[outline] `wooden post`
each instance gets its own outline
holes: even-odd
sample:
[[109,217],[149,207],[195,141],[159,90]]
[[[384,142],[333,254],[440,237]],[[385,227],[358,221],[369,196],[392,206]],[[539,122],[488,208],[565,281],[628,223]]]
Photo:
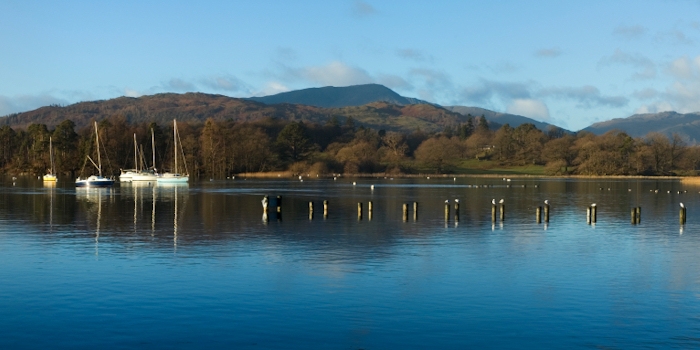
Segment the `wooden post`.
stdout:
[[363,205],[362,202],[358,202],[357,206],[357,210],[358,220],[361,220],[362,218],[362,209]]
[[586,214],[586,218],[587,224],[591,224],[591,221],[592,207],[589,206],[587,209]]
[[328,214],[328,200],[324,200],[323,202],[324,212],[324,218],[327,218]]
[[500,206],[500,221],[503,222],[505,218],[505,205],[503,202]]
[[449,219],[449,215],[450,207],[449,203],[445,203],[444,214],[445,212],[445,221],[448,221]]
[[[403,203],[402,213],[403,220],[405,223],[408,219],[408,205],[407,203]],[[415,204],[414,205],[415,207]],[[415,216],[415,213],[414,214]]]
[[685,207],[681,207],[680,209],[679,216],[679,221],[681,225],[684,225],[686,222],[686,209]]
[[313,213],[314,211],[313,206],[313,202],[311,201],[308,203],[309,207],[309,220],[312,220],[313,218]]
[[269,197],[268,195],[265,195],[262,201],[263,213],[266,214],[267,214],[268,209]]
[[632,208],[631,211],[631,224],[633,224],[633,225],[637,223],[637,219],[636,214],[637,216],[637,212],[636,208]]
[[[418,217],[418,202],[414,202],[413,205],[413,214],[414,212],[413,219],[415,221],[417,221]],[[406,211],[408,211],[408,208],[406,208]],[[407,212],[406,214],[406,219],[407,217]]]
[[496,205],[494,204],[493,203],[491,213],[492,218],[492,222],[496,222],[496,214],[497,210],[496,209]]
[[591,206],[591,223],[596,223],[597,221],[597,206]]
[[636,223],[639,224],[641,223],[641,207],[636,207]]
[[276,209],[279,214],[281,212],[281,208],[282,198],[281,196],[277,196],[276,199]]
[[546,223],[550,222],[549,221],[550,205],[549,204],[545,204],[544,209],[544,222]]
[[542,217],[541,218],[542,207],[540,206],[538,206],[536,210],[536,221],[538,224],[542,222],[541,221]]
[[373,203],[374,202],[370,201],[368,203],[368,220],[372,220],[373,212]]

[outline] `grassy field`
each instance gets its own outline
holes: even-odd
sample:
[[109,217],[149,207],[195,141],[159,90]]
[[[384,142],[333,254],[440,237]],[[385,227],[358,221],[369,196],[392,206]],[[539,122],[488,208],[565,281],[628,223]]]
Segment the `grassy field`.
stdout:
[[454,170],[454,174],[492,174],[515,175],[544,175],[544,166],[536,165],[512,166],[503,166],[494,161],[469,159],[461,161]]

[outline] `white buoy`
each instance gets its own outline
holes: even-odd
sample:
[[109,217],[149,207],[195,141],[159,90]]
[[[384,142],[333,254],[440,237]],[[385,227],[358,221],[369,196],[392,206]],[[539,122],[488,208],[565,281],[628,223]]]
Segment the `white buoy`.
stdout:
[[371,185],[370,188],[373,192],[374,189],[374,185]]

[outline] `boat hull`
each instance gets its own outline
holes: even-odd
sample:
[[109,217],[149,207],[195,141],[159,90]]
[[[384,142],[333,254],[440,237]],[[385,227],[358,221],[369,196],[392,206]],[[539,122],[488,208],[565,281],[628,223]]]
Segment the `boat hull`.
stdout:
[[189,175],[173,174],[163,174],[157,178],[157,182],[160,183],[187,183],[189,179]]
[[110,187],[114,185],[114,180],[96,176],[91,176],[86,179],[76,179],[76,187]]
[[56,175],[48,174],[47,174],[43,176],[43,181],[46,182],[56,182],[57,180],[57,179]]

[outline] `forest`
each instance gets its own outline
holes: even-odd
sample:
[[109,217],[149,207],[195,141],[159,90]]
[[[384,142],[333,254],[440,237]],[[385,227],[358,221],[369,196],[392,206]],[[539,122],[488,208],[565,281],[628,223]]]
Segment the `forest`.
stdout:
[[[527,123],[513,128],[507,124],[492,129],[484,117],[469,117],[466,122],[431,134],[417,129],[409,133],[371,129],[358,125],[351,117],[341,121],[333,117],[323,123],[279,120],[272,117],[256,121],[217,121],[209,118],[204,122],[178,122],[179,135],[189,174],[195,178],[222,179],[244,173],[287,171],[297,174],[408,174],[463,174],[487,164],[499,168],[534,166],[547,175],[696,175],[700,162],[700,147],[687,144],[678,134],[670,137],[657,133],[651,133],[641,138],[633,138],[618,130],[601,135],[584,132],[574,134],[555,128],[542,131]],[[50,168],[50,138],[58,177],[86,175],[96,172],[86,157],[96,155],[94,127],[88,126],[78,130],[71,120],[63,120],[51,131],[45,124],[31,124],[25,129],[14,130],[9,126],[0,126],[0,167],[4,173],[42,175]],[[134,134],[139,148],[138,163],[151,166],[153,157],[151,149],[155,149],[155,166],[160,172],[172,169],[174,153],[173,125],[160,125],[154,122],[131,124],[122,116],[112,116],[97,122],[102,148],[102,164],[107,176],[117,176],[122,168],[134,168]]]

